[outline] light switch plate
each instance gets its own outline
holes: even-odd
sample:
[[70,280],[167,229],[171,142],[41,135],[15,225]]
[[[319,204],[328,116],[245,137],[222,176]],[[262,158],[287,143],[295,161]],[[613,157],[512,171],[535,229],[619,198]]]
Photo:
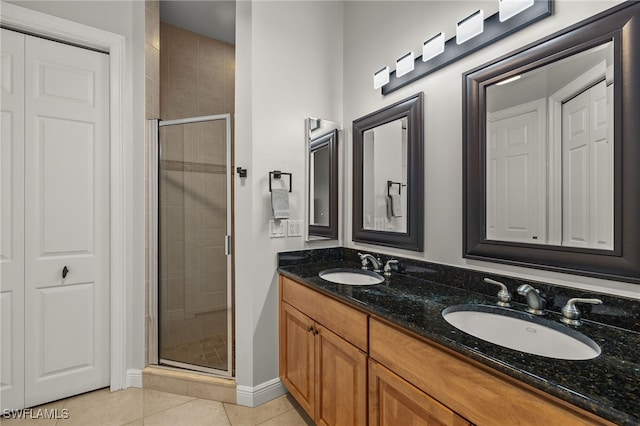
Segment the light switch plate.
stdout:
[[288,223],[288,228],[287,233],[289,237],[297,237],[302,236],[302,220],[289,220]]
[[287,221],[285,220],[269,220],[269,238],[285,238],[285,233]]

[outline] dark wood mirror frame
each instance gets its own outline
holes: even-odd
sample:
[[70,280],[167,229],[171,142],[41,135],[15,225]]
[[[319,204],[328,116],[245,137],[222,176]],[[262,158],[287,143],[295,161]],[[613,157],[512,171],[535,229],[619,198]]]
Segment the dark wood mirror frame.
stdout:
[[[463,258],[496,262],[640,284],[640,49],[640,2],[626,2],[496,60],[463,74],[463,135]],[[486,86],[506,78],[588,49],[613,38],[614,46],[614,250],[603,250],[486,240],[485,192],[486,188],[485,105]]]
[[[353,241],[393,247],[415,251],[423,251],[424,229],[423,219],[424,205],[424,166],[423,131],[423,94],[419,93],[413,96],[353,121],[353,206],[352,237]],[[407,117],[407,155],[408,159],[407,182],[407,232],[401,233],[365,229],[363,225],[363,165],[364,133],[368,130]]]
[[338,143],[338,130],[335,129],[330,132],[314,139],[309,142],[309,157],[316,150],[326,147],[328,148],[330,162],[329,179],[329,224],[326,226],[309,224],[308,231],[309,235],[334,239],[338,239],[338,151],[337,147]]

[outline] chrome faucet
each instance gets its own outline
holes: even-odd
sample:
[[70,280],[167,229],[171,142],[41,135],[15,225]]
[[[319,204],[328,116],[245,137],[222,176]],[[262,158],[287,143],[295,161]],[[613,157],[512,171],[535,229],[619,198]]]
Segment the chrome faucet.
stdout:
[[547,303],[545,299],[539,295],[539,291],[528,284],[522,284],[517,289],[518,294],[525,296],[527,301],[528,307],[526,311],[536,315],[545,315],[547,314],[545,310]]
[[380,259],[373,256],[373,255],[366,253],[367,254],[358,253],[359,258],[360,256],[361,262],[361,269],[368,269],[368,262],[370,262],[373,268],[374,272],[378,272],[379,274],[381,267],[382,263]]

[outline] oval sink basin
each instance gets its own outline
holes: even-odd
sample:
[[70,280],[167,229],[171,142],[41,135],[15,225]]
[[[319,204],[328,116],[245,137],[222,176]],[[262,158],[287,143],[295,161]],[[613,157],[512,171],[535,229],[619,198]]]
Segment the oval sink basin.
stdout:
[[602,352],[598,344],[588,337],[562,324],[541,318],[533,317],[528,313],[510,310],[496,306],[476,305],[456,305],[443,310],[442,315],[447,322],[462,331],[480,339],[505,347],[527,353],[552,358],[570,360],[585,360],[595,358]]
[[377,273],[371,271],[365,270],[342,268],[331,269],[322,271],[318,274],[320,278],[334,283],[359,286],[364,285],[372,285],[384,282],[384,277]]

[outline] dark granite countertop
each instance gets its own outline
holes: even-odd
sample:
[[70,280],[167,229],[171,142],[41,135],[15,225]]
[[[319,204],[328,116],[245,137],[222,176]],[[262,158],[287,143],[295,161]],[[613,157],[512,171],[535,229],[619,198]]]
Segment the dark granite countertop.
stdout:
[[[402,273],[395,273],[383,283],[369,286],[354,286],[335,284],[319,278],[318,273],[323,270],[337,267],[359,268],[360,264],[352,259],[344,260],[323,258],[313,259],[297,259],[293,253],[287,262],[280,261],[278,271],[282,274],[394,323],[408,330],[452,349],[473,359],[611,421],[623,425],[640,425],[640,332],[587,320],[579,327],[579,331],[597,342],[602,349],[602,354],[591,360],[571,361],[548,358],[505,348],[479,339],[458,330],[446,322],[441,315],[443,309],[458,304],[476,304],[495,305],[496,298],[470,289],[442,284],[429,279],[429,269],[413,265]],[[556,312],[550,312],[548,319],[555,322],[561,316]],[[524,311],[524,305],[516,303],[514,309]],[[418,272],[420,277],[415,277],[410,268]],[[638,322],[634,311],[632,321]],[[435,276],[443,277],[433,271]]]

